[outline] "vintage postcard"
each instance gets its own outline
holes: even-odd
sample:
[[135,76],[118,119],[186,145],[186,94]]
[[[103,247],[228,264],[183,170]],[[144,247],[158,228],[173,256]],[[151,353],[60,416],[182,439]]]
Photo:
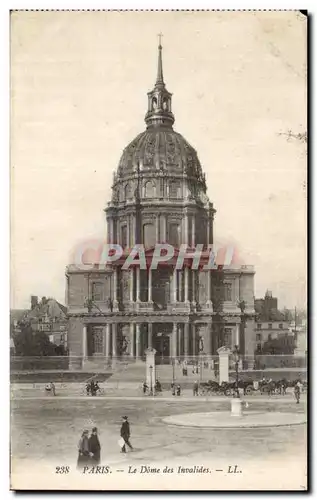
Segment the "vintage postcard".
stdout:
[[15,490],[278,490],[307,490],[307,295],[306,291],[307,215],[307,17],[301,11],[22,11],[10,12],[11,165],[11,301],[10,330],[11,424],[11,488]]

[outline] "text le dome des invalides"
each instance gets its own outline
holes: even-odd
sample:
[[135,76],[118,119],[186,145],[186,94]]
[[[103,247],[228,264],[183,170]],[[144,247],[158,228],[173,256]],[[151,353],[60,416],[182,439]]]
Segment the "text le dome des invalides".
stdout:
[[[157,269],[141,269],[137,264],[122,270],[123,260],[119,259],[106,265],[84,267],[69,265],[66,272],[67,282],[67,300],[69,320],[68,343],[71,368],[78,369],[93,365],[98,369],[112,360],[144,360],[145,350],[149,347],[156,349],[156,361],[200,355],[206,358],[217,355],[218,348],[239,346],[240,353],[253,365],[254,341],[254,271],[251,266],[229,265],[206,270],[185,265],[180,269],[175,269],[175,260],[158,265]],[[159,44],[157,78],[153,90],[148,93],[148,110],[145,117],[146,130],[138,135],[124,150],[112,186],[112,198],[106,209],[108,242],[119,244],[124,249],[130,249],[139,244],[144,244],[147,262],[153,254],[156,243],[168,243],[176,249],[185,244],[189,250],[201,245],[205,248],[214,243],[213,225],[215,210],[207,197],[205,178],[196,152],[182,136],[173,130],[172,95],[165,87],[162,66],[162,48]]]

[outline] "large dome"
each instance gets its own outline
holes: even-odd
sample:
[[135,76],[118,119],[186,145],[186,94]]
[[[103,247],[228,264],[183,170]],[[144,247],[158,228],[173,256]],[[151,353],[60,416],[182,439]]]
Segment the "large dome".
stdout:
[[176,132],[172,128],[156,127],[152,127],[137,136],[124,150],[119,163],[118,172],[119,177],[123,177],[128,176],[137,171],[150,171],[165,172],[168,174],[181,174],[196,178],[199,181],[203,181],[202,169],[195,149],[186,141],[182,135]]

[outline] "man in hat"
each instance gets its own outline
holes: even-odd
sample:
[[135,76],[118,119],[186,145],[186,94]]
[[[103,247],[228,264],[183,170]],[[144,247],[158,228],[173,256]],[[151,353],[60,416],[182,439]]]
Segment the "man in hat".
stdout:
[[97,465],[100,463],[100,453],[101,449],[100,442],[98,436],[98,432],[96,427],[93,427],[91,435],[89,439],[89,450],[92,462]]
[[130,442],[130,427],[127,416],[123,416],[122,418],[123,420],[121,428],[120,433],[121,438],[124,440],[124,443],[121,449],[121,453],[126,453],[126,446],[127,444],[132,451],[133,449],[133,448]]

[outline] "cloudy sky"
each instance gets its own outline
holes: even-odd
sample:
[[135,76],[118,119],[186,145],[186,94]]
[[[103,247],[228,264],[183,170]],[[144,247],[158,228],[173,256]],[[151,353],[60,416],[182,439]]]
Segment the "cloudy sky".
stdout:
[[174,126],[196,149],[207,177],[208,193],[217,211],[215,222],[215,240],[235,244],[247,263],[256,266],[255,295],[262,296],[268,288],[279,298],[280,306],[304,306],[306,299],[306,153],[304,144],[280,134],[290,129],[295,133],[306,131],[306,20],[295,12],[45,12],[16,12],[11,17],[11,183],[12,307],[28,307],[31,294],[52,296],[63,302],[65,295],[65,268],[75,244],[83,239],[106,237],[106,227],[103,210],[110,197],[112,173],[117,167],[123,148],[145,127],[144,118],[147,106],[147,93],[153,86],[156,74],[157,48],[157,33],[162,32],[164,76],[168,90],[173,93]]

